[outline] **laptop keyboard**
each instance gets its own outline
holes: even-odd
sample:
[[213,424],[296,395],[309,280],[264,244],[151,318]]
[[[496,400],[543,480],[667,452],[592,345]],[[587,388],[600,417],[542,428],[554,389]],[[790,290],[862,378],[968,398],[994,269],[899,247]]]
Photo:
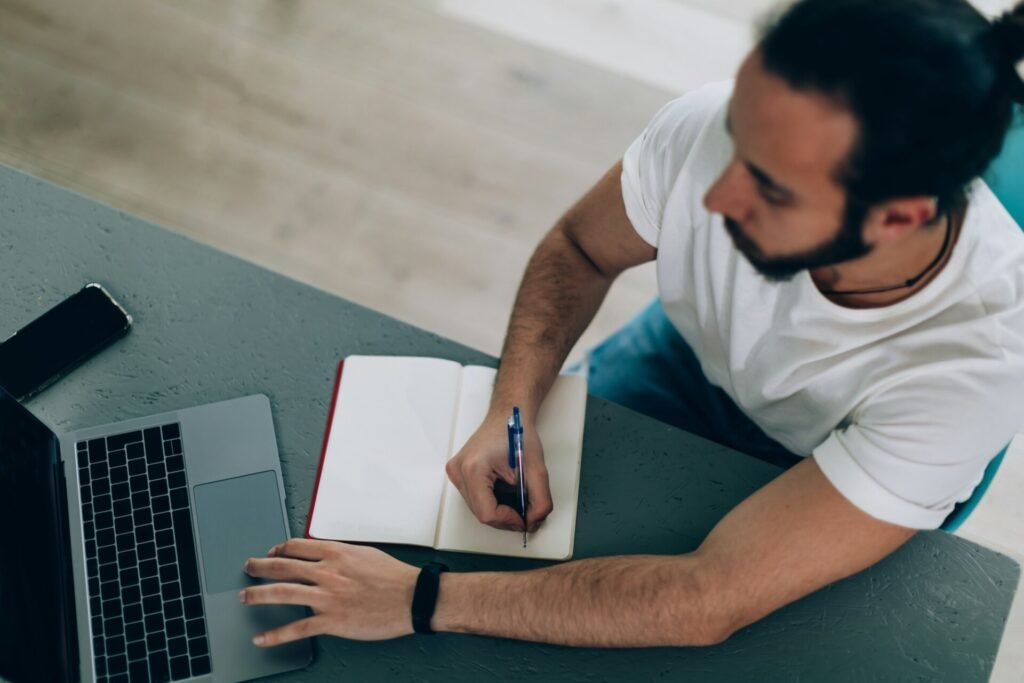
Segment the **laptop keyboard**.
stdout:
[[211,663],[179,424],[175,423],[76,443],[80,484],[96,681],[125,682],[174,681],[211,672]]

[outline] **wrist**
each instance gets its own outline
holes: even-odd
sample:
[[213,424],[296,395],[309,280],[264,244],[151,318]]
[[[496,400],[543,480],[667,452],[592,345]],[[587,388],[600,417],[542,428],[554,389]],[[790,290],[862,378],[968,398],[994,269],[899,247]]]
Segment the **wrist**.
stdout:
[[488,412],[487,421],[491,421],[500,423],[504,425],[512,414],[514,407],[519,406],[522,418],[528,423],[533,424],[539,410],[539,405],[530,400],[493,400]]
[[438,598],[432,622],[432,627],[435,632],[466,632],[466,620],[460,604],[460,595],[465,585],[465,579],[469,574],[448,572],[441,575],[440,580]]

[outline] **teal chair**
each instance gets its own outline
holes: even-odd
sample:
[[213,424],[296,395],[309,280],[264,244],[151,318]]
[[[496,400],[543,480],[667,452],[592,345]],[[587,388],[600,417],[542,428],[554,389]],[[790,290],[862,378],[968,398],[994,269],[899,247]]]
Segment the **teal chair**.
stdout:
[[[1016,222],[1024,228],[1024,110],[1018,112],[1017,120],[1008,138],[1003,151],[986,174],[985,181],[1004,205]],[[954,532],[973,511],[988,489],[1005,456],[1008,447],[1004,447],[990,462],[984,473],[983,478],[969,499],[958,504],[946,519],[941,527],[945,531]]]

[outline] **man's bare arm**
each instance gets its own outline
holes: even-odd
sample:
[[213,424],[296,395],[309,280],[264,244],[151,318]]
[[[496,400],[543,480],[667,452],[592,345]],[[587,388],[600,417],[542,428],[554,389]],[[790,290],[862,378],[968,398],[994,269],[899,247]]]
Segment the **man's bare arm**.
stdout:
[[813,591],[866,568],[894,551],[913,535],[914,531],[877,520],[850,504],[828,481],[810,457],[779,477],[735,508],[717,525],[697,551],[680,557],[628,556],[578,561],[526,573],[444,574],[433,628],[572,645],[600,646],[702,645],[719,642],[740,628]]
[[593,318],[615,277],[627,268],[654,259],[657,251],[638,236],[626,214],[620,183],[621,162],[616,164],[558,223],[540,243],[528,265],[513,308],[488,416],[459,452],[446,465],[447,474],[479,521],[501,528],[520,529],[524,522],[510,506],[498,505],[492,489],[498,477],[514,484],[515,476],[507,464],[505,422],[515,404],[521,408],[527,427],[524,470],[530,499],[527,522],[530,529],[535,529],[553,509],[542,445],[535,431],[529,428],[573,344]]
[[[902,545],[915,531],[874,519],[851,504],[829,483],[813,460],[808,458],[756,492],[722,519],[696,551],[682,556],[624,556],[581,560],[534,571],[515,573],[444,573],[432,625],[433,629],[582,646],[676,646],[713,644],[792,601],[872,565]],[[324,633],[355,639],[393,638],[411,633],[410,607],[418,570],[374,548],[294,538],[271,551],[269,558],[249,560],[247,570],[252,576],[293,582],[249,587],[241,592],[243,602],[254,604],[278,603],[308,605],[316,615],[267,632],[258,644],[269,646]]]
[[501,361],[491,408],[503,417],[510,412],[512,405],[519,405],[531,419],[549,390],[571,348],[594,317],[614,279],[626,269],[654,259],[657,251],[637,235],[626,214],[621,189],[622,164],[614,165],[583,198],[564,215],[537,247],[527,267],[514,304],[501,356]]

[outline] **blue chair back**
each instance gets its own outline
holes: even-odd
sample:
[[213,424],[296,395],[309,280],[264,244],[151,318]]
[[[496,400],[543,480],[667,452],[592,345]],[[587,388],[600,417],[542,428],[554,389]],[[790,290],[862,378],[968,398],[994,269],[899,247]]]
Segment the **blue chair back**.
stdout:
[[[1024,230],[1024,110],[1018,110],[1014,126],[1007,139],[1002,152],[985,175],[985,181],[1004,205],[1015,220]],[[974,510],[988,489],[1006,453],[1008,447],[1004,447],[990,462],[985,471],[982,480],[976,488],[969,499],[958,504],[940,527],[947,532],[955,531]]]

